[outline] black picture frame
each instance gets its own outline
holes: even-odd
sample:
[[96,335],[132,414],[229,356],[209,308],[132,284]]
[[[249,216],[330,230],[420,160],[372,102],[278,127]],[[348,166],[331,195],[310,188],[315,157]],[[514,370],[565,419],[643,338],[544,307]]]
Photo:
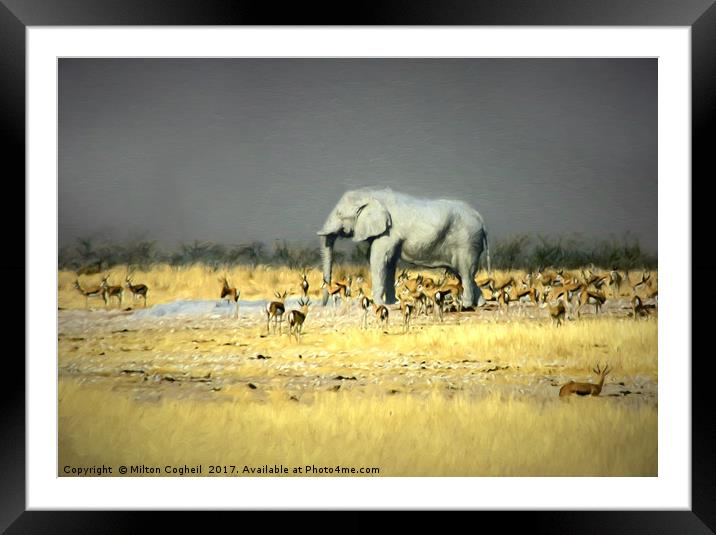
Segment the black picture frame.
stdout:
[[[716,93],[716,7],[713,0],[551,0],[503,0],[499,1],[453,0],[439,2],[395,0],[376,2],[340,12],[334,5],[292,3],[278,11],[270,2],[198,0],[123,0],[0,0],[0,131],[4,132],[5,194],[13,199],[26,198],[22,180],[25,175],[25,34],[27,26],[142,25],[462,25],[690,26],[692,41],[692,244],[708,244],[709,221],[706,210],[698,210],[699,203],[711,203],[710,174]],[[692,509],[688,511],[545,511],[489,513],[481,514],[500,523],[500,530],[528,529],[532,532],[617,533],[716,533],[716,436],[709,401],[709,351],[692,360]],[[144,512],[25,511],[25,366],[17,351],[7,351],[4,358],[5,386],[0,389],[2,436],[0,443],[0,528],[10,533],[90,533],[135,532],[151,528]],[[17,233],[5,237],[11,254],[0,265],[2,281],[25,280],[25,254],[24,236]],[[716,274],[716,263],[707,254],[692,247],[692,280],[706,280]],[[709,334],[708,315],[699,313],[706,303],[692,295],[692,345]],[[322,523],[331,529],[362,531],[376,524],[371,513],[351,512],[340,524]],[[11,286],[9,297],[14,304],[6,329],[19,333],[26,321],[18,283]],[[185,513],[164,512],[159,519],[167,530],[192,524]],[[5,228],[17,227],[17,216],[5,210]],[[409,523],[426,526],[424,515],[412,515]],[[314,520],[304,525],[319,527]]]

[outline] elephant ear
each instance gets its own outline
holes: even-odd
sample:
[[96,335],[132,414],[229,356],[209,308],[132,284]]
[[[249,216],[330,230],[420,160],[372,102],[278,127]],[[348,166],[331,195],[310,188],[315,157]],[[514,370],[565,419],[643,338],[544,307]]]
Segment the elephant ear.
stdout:
[[382,204],[375,200],[372,200],[359,208],[354,230],[353,241],[358,242],[381,235],[389,229],[392,223],[391,217],[388,211]]

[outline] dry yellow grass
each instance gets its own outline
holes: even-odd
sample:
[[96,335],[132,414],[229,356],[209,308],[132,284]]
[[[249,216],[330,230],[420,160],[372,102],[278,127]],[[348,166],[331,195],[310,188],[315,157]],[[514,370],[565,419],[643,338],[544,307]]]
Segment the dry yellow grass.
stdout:
[[[258,299],[273,298],[274,290],[287,291],[297,296],[300,292],[300,270],[262,265],[253,268],[246,266],[215,270],[204,265],[195,265],[184,267],[177,267],[164,264],[153,266],[149,271],[135,270],[132,280],[134,284],[146,284],[150,289],[148,304],[152,305],[179,300],[194,300],[219,299],[221,288],[220,277],[227,275],[231,285],[241,290],[241,299]],[[60,271],[58,277],[59,308],[85,308],[85,298],[72,286],[78,275],[73,271]],[[106,272],[110,275],[109,283],[124,286],[128,266],[117,266]],[[310,295],[319,296],[322,276],[318,269],[308,270],[308,278],[310,286]],[[347,273],[367,272],[365,268],[350,266],[338,266],[333,276],[340,277]],[[80,276],[80,282],[84,288],[101,282],[102,274]],[[131,293],[125,290],[125,304],[131,304]],[[104,306],[100,299],[90,301],[90,306]]]
[[[148,271],[136,270],[133,276],[133,284],[146,284],[150,289],[148,305],[164,303],[179,300],[219,299],[221,284],[218,279],[226,274],[231,284],[241,290],[241,299],[260,299],[273,298],[274,290],[287,291],[295,296],[300,294],[300,270],[260,265],[254,267],[242,266],[229,269],[215,269],[202,265],[178,267],[163,264],[154,266]],[[72,286],[77,277],[74,271],[59,271],[58,276],[58,306],[65,309],[85,308],[85,298]],[[338,279],[349,274],[363,274],[366,280],[363,285],[366,289],[370,287],[370,276],[367,266],[337,265],[334,270],[334,278]],[[309,294],[315,298],[319,297],[322,275],[319,269],[308,269]],[[128,266],[117,266],[104,273],[110,274],[109,284],[124,286]],[[513,276],[523,278],[525,271],[495,271],[494,276],[498,282]],[[79,276],[83,288],[100,283],[102,274]],[[407,270],[412,277],[420,273],[438,278],[442,276],[442,270]],[[629,285],[625,283],[620,295],[631,296]],[[90,307],[104,306],[100,299],[90,300]],[[125,290],[125,304],[131,305],[131,292]],[[630,274],[632,283],[637,283],[641,272]],[[479,281],[486,274],[480,271],[476,277]],[[653,285],[658,274],[652,271]],[[613,296],[613,290],[609,289],[606,295]],[[359,290],[355,286],[354,295]]]
[[278,464],[290,467],[378,467],[382,476],[657,476],[657,409],[650,405],[624,406],[616,399],[573,399],[568,402],[553,400],[540,404],[497,395],[477,400],[457,395],[449,399],[437,393],[423,399],[407,396],[356,398],[338,393],[324,393],[307,406],[279,397],[264,403],[251,402],[249,392],[226,403],[199,403],[180,400],[162,400],[152,405],[94,386],[62,381],[60,391],[60,476],[64,466],[113,465],[144,465],[161,467],[203,464],[203,475],[207,475],[208,465],[232,465],[238,468]]
[[[309,311],[301,341],[265,333],[265,319],[256,311],[238,317],[140,318],[129,312],[84,309],[84,299],[72,286],[74,273],[59,273],[60,308],[76,309],[60,311],[59,368],[59,466],[97,464],[191,465],[196,464],[322,466],[377,466],[381,476],[657,475],[657,321],[632,321],[618,305],[600,317],[590,315],[554,328],[544,310],[525,306],[526,314],[483,311],[447,315],[444,324],[422,315],[405,335],[394,314],[387,333],[373,325],[366,331],[359,328],[360,314],[355,305],[338,309],[315,306]],[[136,272],[134,280],[154,288],[148,305],[183,299],[218,299],[222,272],[196,266],[182,271],[159,265],[147,273]],[[299,289],[299,270],[258,268],[253,271],[243,268],[228,272],[231,281],[242,289],[242,299],[270,298],[274,289]],[[570,380],[592,380],[590,368],[599,361],[614,367],[600,398],[558,400],[559,386]],[[321,278],[319,270],[309,272],[311,291],[317,297]],[[124,270],[115,270],[115,284],[124,279]],[[344,267],[338,274],[358,272],[355,267]]]

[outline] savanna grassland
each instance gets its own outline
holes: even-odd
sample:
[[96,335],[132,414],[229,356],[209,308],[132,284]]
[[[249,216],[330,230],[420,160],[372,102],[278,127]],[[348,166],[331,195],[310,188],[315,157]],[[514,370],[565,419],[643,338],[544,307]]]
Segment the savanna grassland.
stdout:
[[[370,317],[368,330],[362,329],[355,284],[352,300],[339,306],[320,307],[320,271],[308,271],[311,301],[301,340],[280,334],[267,333],[264,308],[247,302],[271,299],[275,291],[289,291],[288,311],[300,293],[300,271],[286,268],[238,268],[222,271],[199,265],[183,268],[160,265],[135,272],[132,281],[150,286],[147,309],[126,290],[123,304],[85,298],[73,287],[75,272],[58,272],[59,465],[204,465],[219,465],[260,467],[264,465],[335,467],[379,467],[381,476],[657,476],[657,320],[652,316],[636,321],[629,316],[631,289],[607,290],[607,302],[598,316],[591,305],[558,328],[551,323],[546,310],[532,304],[489,305],[476,311],[445,313],[444,323],[424,314],[414,319],[410,331],[404,334],[398,310],[392,305],[387,329]],[[569,381],[595,381],[591,368],[598,363],[612,367],[600,397],[558,397],[559,387]],[[231,304],[219,304],[220,278],[224,274],[241,292],[238,319]],[[182,315],[169,306],[181,300],[214,301],[216,305],[205,312]],[[123,285],[126,267],[113,268],[109,283]],[[358,275],[362,268],[339,265],[334,276]],[[79,277],[84,287],[100,282],[100,274]],[[497,273],[496,278],[524,273]]]

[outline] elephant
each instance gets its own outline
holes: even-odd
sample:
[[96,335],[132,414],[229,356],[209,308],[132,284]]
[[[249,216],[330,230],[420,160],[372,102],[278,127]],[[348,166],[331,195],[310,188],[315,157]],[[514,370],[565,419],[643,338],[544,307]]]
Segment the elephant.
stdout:
[[[373,300],[378,304],[394,304],[396,300],[394,282],[398,259],[426,268],[443,268],[456,275],[463,283],[462,303],[464,307],[484,306],[485,300],[474,279],[483,249],[486,253],[489,272],[489,249],[485,224],[481,215],[464,201],[440,199],[421,199],[389,189],[360,188],[346,191],[330,213],[321,230],[316,233],[320,236],[323,277],[327,284],[331,282],[334,244],[337,238],[351,238],[356,242],[368,242],[370,246],[370,261]],[[323,302],[324,307],[328,297],[324,289]]]

